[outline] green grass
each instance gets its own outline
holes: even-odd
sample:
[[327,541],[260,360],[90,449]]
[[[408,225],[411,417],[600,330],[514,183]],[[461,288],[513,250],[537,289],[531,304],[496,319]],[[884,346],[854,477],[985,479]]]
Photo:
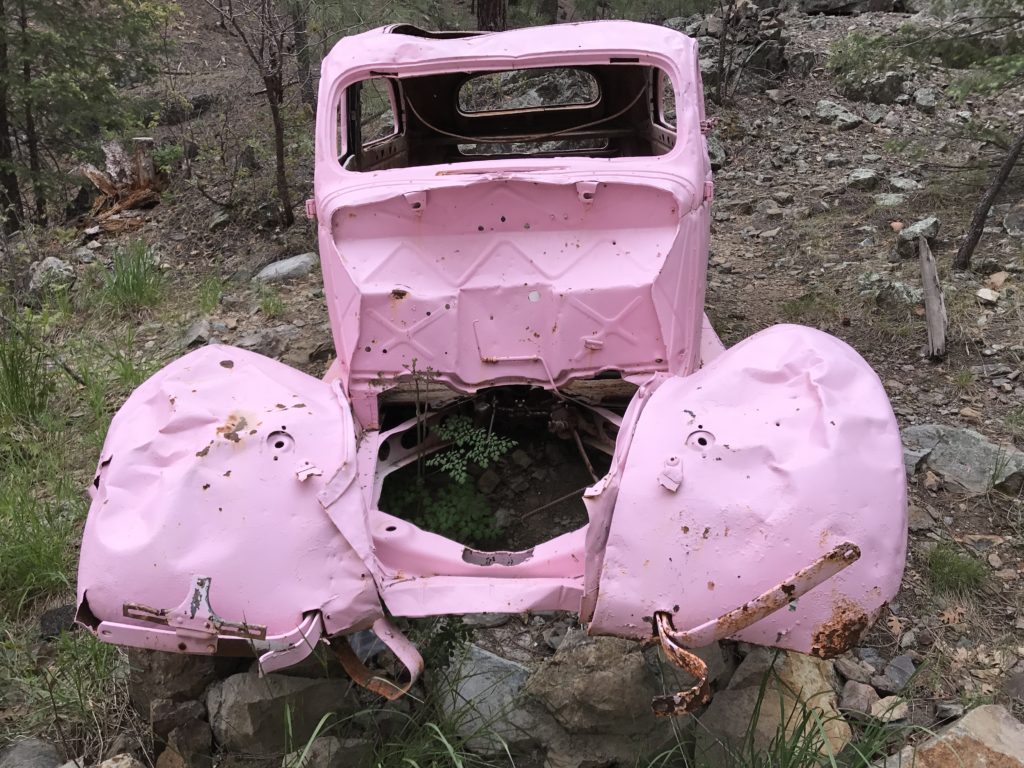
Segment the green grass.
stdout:
[[0,321],[0,427],[11,424],[37,423],[46,409],[54,388],[35,330],[30,322],[19,322],[9,318],[7,323]]
[[111,271],[105,275],[102,291],[103,301],[120,314],[131,314],[158,304],[163,296],[164,279],[151,248],[142,241],[135,241],[115,251]]
[[264,316],[270,319],[275,319],[283,315],[285,307],[283,301],[274,289],[264,286],[259,289],[259,307]]
[[976,593],[984,587],[987,576],[987,570],[984,564],[973,557],[962,553],[952,545],[943,543],[937,546],[929,552],[927,560],[927,574],[930,584],[937,593],[953,595],[967,595]]
[[218,277],[212,276],[204,279],[200,284],[198,293],[200,309],[204,313],[209,314],[218,308],[223,292],[224,285],[222,280]]

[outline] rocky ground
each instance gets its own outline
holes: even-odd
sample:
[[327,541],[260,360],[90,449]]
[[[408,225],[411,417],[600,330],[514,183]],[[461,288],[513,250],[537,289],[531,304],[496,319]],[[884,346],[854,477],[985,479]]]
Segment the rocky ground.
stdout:
[[[573,767],[623,763],[679,744],[715,760],[720,740],[751,738],[766,749],[779,729],[793,731],[794,690],[825,724],[821,733],[833,750],[870,741],[875,754],[898,753],[906,742],[931,755],[930,730],[968,756],[1003,749],[1004,766],[1022,765],[1024,700],[1024,386],[1024,172],[1012,177],[993,211],[970,273],[948,267],[997,152],[980,138],[988,127],[1019,125],[1024,116],[1024,93],[956,102],[948,95],[949,75],[937,68],[887,73],[869,81],[839,86],[827,66],[830,45],[855,30],[887,30],[906,20],[905,14],[815,15],[770,8],[748,14],[750,74],[723,107],[709,104],[717,169],[707,301],[711,321],[728,345],[779,321],[815,326],[844,339],[871,362],[884,382],[903,430],[911,506],[909,559],[903,589],[861,646],[833,663],[781,655],[765,692],[760,686],[774,658],[760,649],[728,643],[704,650],[717,696],[699,718],[655,721],[646,714],[651,695],[684,686],[656,653],[619,640],[587,640],[571,615],[471,616],[472,641],[449,671],[432,674],[413,698],[380,708],[326,658],[287,675],[259,679],[248,665],[133,653],[125,694],[138,714],[96,740],[63,743],[58,722],[40,730],[47,741],[19,743],[0,752],[0,768],[55,768],[69,758],[104,768],[136,768],[139,760],[169,768],[273,762],[303,746],[327,711],[346,717],[308,755],[318,767],[401,760],[410,744],[423,746],[415,760],[443,764],[410,726],[428,690],[441,701],[438,713],[473,751],[499,763],[506,744],[522,763]],[[152,243],[172,289],[161,304],[126,332],[104,317],[59,327],[53,339],[79,345],[113,332],[135,370],[151,371],[189,348],[215,341],[243,346],[320,376],[333,355],[312,229],[302,223],[282,232],[274,222],[267,156],[246,155],[245,113],[259,130],[259,103],[235,45],[216,30],[204,4],[198,2],[177,24],[183,75],[163,80],[156,95],[178,94],[189,109],[158,129],[158,142],[194,142],[193,159],[173,162],[161,202],[147,212],[127,214],[118,234],[96,227],[42,234],[34,252],[34,288],[63,283],[79,294],[128,238]],[[949,320],[948,354],[940,362],[926,359],[920,268],[912,243],[917,234],[927,237],[939,263]],[[525,473],[554,472],[548,449],[526,446],[486,480],[498,505],[513,505]],[[288,147],[299,200],[310,188],[310,146],[298,140]],[[693,16],[665,23],[701,37],[702,51],[714,51],[716,19]],[[92,468],[91,449],[68,473],[84,487]],[[13,722],[15,704],[0,697],[0,723]],[[784,705],[763,708],[760,725],[750,729],[751,714],[761,700]],[[702,65],[707,87],[719,76],[707,52]],[[580,511],[566,508],[555,524],[570,528]],[[46,660],[48,639],[33,651],[36,664]],[[1005,746],[980,746],[994,732]],[[214,203],[228,196],[237,202],[228,210]]]

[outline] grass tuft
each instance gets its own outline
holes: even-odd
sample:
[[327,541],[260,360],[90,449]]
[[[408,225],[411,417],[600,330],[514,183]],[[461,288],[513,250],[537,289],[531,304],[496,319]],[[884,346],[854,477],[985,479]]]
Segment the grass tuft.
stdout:
[[940,594],[966,595],[978,592],[985,585],[987,574],[986,567],[976,559],[962,553],[949,544],[940,544],[929,552],[927,562],[927,576],[934,590]]
[[160,302],[163,292],[164,279],[151,249],[144,241],[135,241],[119,249],[115,253],[111,270],[105,277],[102,293],[106,303],[122,314],[130,314],[145,308],[153,307]]
[[37,344],[34,331],[29,323],[20,323],[12,327],[4,322],[0,329],[0,425],[37,423],[45,411],[54,389],[54,383],[46,367],[45,359]]

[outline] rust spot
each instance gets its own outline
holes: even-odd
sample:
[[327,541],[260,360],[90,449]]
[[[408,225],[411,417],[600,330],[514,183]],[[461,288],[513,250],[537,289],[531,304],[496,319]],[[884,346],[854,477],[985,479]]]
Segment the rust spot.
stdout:
[[225,368],[230,369],[234,367],[234,361],[229,359],[220,361],[220,366]]
[[781,590],[787,597],[792,598],[794,592],[796,588],[794,584],[782,584],[780,588]]
[[871,623],[869,615],[859,606],[848,600],[842,600],[836,606],[831,617],[817,628],[813,635],[811,653],[823,659],[832,658],[843,653],[853,647]]
[[209,489],[211,484],[207,483],[203,485],[202,488],[204,491]]
[[231,414],[223,425],[217,428],[217,433],[221,435],[227,440],[237,443],[241,440],[239,432],[249,425],[244,416],[237,414]]
[[407,297],[408,291],[403,290],[395,288],[390,292],[390,297],[395,300],[401,300]]
[[689,533],[690,530],[688,526],[682,526],[682,531],[684,534]]
[[708,580],[707,585],[708,590],[714,590],[715,588],[715,584],[713,581],[709,581]]
[[196,456],[201,458],[208,455],[210,448],[210,444],[204,448],[196,453]]
[[227,478],[231,476],[231,470],[226,470],[228,471],[224,472],[223,477]]
[[274,406],[278,409],[282,410],[287,409],[287,406],[281,403],[278,403]]
[[706,527],[703,532],[702,534],[702,538],[704,539],[708,539],[710,532],[710,527]]
[[306,403],[298,403],[294,405],[293,404],[292,408],[302,408],[306,407]]

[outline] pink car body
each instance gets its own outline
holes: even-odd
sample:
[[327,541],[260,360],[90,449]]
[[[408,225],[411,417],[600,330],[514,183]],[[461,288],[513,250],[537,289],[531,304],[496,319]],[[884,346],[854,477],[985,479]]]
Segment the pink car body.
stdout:
[[[698,674],[694,690],[655,703],[657,712],[678,712],[706,698],[699,659],[685,651],[725,637],[830,657],[852,646],[899,588],[906,548],[905,478],[897,424],[877,375],[847,344],[816,330],[786,324],[769,328],[725,351],[703,313],[712,188],[696,42],[667,28],[611,21],[464,35],[432,35],[401,25],[342,39],[323,63],[316,131],[315,216],[325,291],[338,356],[323,381],[244,350],[210,345],[174,361],[137,389],[114,418],[100,461],[83,541],[78,588],[81,620],[105,640],[126,645],[201,654],[259,654],[264,672],[293,664],[321,641],[372,627],[413,672],[403,685],[370,684],[386,695],[400,695],[422,669],[416,650],[384,617],[557,610],[576,611],[591,633],[660,641],[671,657]],[[377,507],[386,476],[443,445],[430,428],[459,404],[504,387],[525,385],[546,390],[555,406],[572,411],[577,437],[610,457],[610,470],[583,493],[589,524],[524,551],[485,553],[422,529]],[[566,104],[469,110],[458,95],[476,78],[558,67],[594,81],[597,90]],[[427,370],[431,401],[423,412],[394,424],[381,417],[388,403]],[[383,85],[384,136],[362,141],[364,87]],[[610,381],[633,392],[624,410],[581,397],[579,386]],[[357,660],[339,643],[354,678],[368,681]]]

